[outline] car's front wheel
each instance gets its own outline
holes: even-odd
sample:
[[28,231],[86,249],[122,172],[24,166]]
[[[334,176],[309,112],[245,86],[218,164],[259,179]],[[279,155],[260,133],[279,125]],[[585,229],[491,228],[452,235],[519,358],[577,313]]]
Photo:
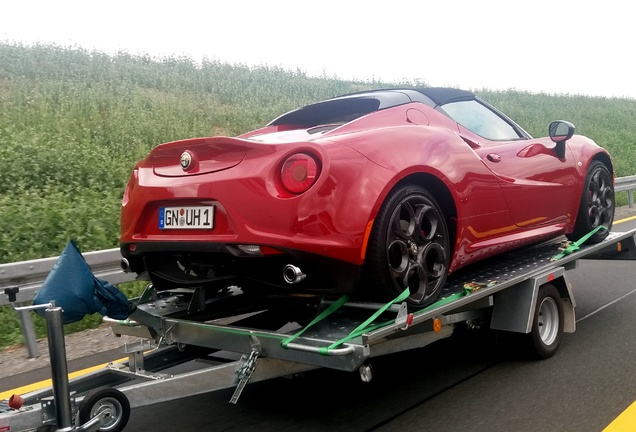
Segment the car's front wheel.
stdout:
[[444,215],[433,196],[424,188],[414,185],[404,185],[391,192],[378,213],[369,239],[365,263],[365,281],[373,291],[380,294],[386,299],[393,297],[402,292],[408,287],[411,293],[406,302],[417,309],[431,304],[437,299],[446,281],[450,257],[449,234]]
[[601,225],[607,229],[600,229],[587,240],[585,243],[592,244],[601,242],[608,234],[614,220],[615,202],[614,191],[611,174],[606,165],[596,159],[590,165],[586,177],[581,198],[574,231],[568,237],[573,240],[577,240]]

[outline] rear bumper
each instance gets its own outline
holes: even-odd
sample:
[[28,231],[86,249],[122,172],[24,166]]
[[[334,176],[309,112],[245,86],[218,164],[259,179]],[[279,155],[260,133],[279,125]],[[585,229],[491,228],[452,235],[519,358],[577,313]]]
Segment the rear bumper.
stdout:
[[[129,263],[131,271],[138,273],[147,272],[153,284],[158,290],[201,286],[219,289],[234,285],[254,290],[277,291],[300,293],[331,293],[340,294],[352,292],[358,287],[362,271],[362,266],[307,252],[291,249],[279,249],[281,254],[257,256],[236,254],[236,245],[228,244],[200,242],[135,242],[135,251],[131,252],[128,244],[121,244],[121,254]],[[292,265],[300,269],[306,276],[302,281],[291,283],[285,281],[284,270],[286,265]]]

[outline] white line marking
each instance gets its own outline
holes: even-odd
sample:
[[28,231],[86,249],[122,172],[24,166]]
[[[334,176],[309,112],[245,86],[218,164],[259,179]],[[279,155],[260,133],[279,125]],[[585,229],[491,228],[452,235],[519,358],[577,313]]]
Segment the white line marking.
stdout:
[[631,291],[618,298],[603,306],[582,317],[575,321],[578,322],[583,321],[583,320],[592,316],[606,308],[614,304],[623,299],[636,292],[636,289],[635,289]]

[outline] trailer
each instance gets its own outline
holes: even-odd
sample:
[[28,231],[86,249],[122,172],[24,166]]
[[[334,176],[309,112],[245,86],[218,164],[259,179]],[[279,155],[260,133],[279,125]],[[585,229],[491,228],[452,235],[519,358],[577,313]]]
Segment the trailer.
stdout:
[[[636,259],[636,229],[626,232],[611,232],[601,244],[582,246],[584,238],[572,244],[562,238],[500,255],[461,270],[450,277],[438,301],[422,310],[409,310],[404,300],[408,295],[408,290],[386,305],[352,300],[347,296],[336,298],[302,295],[245,295],[239,287],[229,287],[219,292],[210,293],[202,289],[178,289],[157,292],[150,284],[139,298],[131,300],[136,308],[127,320],[104,319],[117,335],[131,335],[139,338],[139,342],[123,346],[128,360],[68,381],[60,308],[45,304],[49,339],[53,386],[0,402],[0,431],[120,431],[125,428],[131,409],[229,388],[236,388],[229,403],[237,403],[247,384],[324,368],[359,373],[362,381],[373,379],[372,358],[421,347],[452,335],[458,329],[483,329],[504,333],[532,358],[548,358],[557,352],[562,334],[575,332],[575,298],[565,272],[575,268],[580,259]],[[5,290],[10,297],[17,290]]]

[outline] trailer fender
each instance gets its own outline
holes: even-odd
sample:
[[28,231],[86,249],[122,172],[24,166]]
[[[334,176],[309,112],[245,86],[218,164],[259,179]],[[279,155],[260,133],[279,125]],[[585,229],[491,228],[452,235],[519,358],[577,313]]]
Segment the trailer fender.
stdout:
[[563,332],[572,333],[576,330],[575,310],[576,305],[570,284],[566,281],[565,270],[562,266],[552,270],[526,280],[505,290],[497,292],[494,296],[494,305],[490,328],[496,330],[500,330],[521,333],[531,333],[539,288],[548,282],[556,287],[563,300],[564,323]]

